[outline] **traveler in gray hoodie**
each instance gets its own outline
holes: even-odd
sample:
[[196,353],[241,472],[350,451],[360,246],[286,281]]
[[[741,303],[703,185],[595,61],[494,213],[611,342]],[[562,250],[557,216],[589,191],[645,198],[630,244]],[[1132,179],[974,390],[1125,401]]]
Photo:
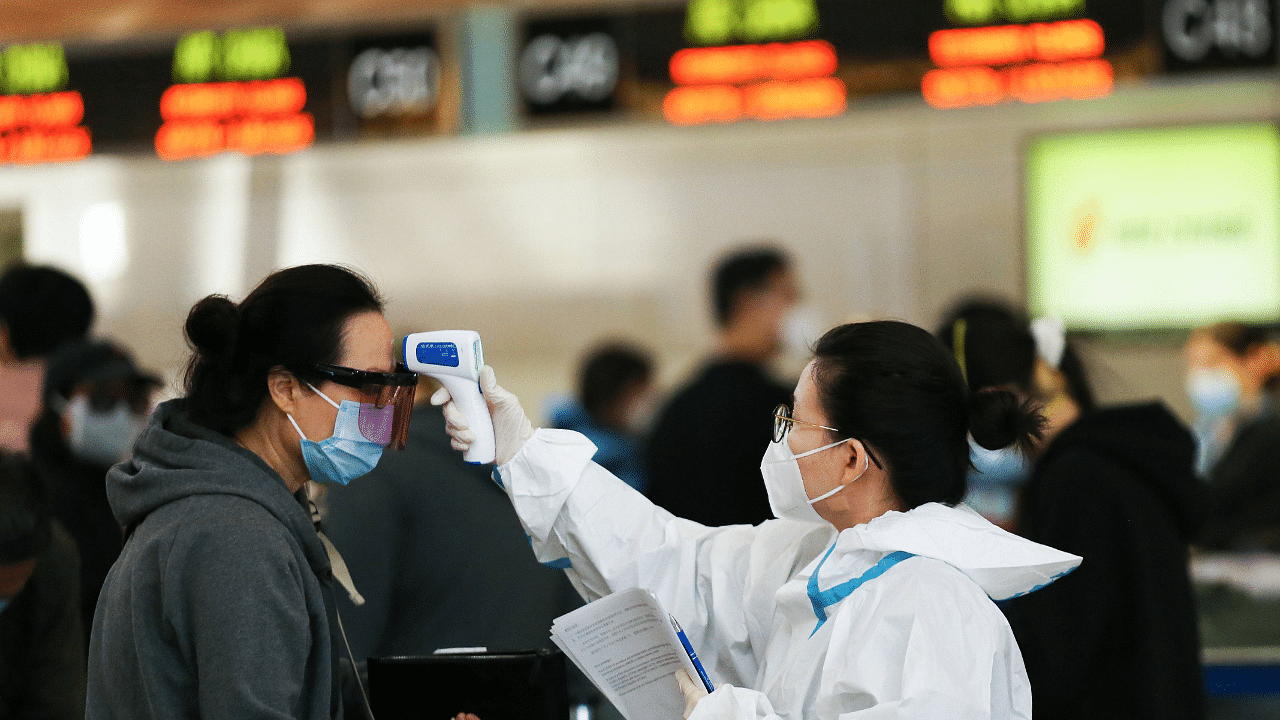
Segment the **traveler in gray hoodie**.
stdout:
[[373,468],[385,447],[403,447],[417,377],[394,364],[392,333],[382,313],[382,302],[368,281],[341,267],[314,265],[280,270],[267,278],[238,305],[223,296],[209,296],[194,306],[184,328],[193,352],[186,375],[186,397],[161,405],[138,440],[131,460],[110,470],[106,487],[115,516],[127,531],[126,545],[104,584],[92,627],[88,673],[87,719],[329,719],[342,715],[336,669],[341,639],[334,643],[330,631],[335,624],[334,582],[346,579],[341,563],[332,563],[327,541],[316,531],[303,487],[308,480],[346,483]]

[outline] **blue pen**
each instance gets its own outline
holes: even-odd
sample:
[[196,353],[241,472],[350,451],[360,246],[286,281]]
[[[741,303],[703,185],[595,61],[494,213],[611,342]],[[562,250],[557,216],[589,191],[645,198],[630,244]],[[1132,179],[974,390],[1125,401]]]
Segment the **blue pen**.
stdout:
[[671,623],[680,641],[696,669],[703,684],[708,693],[713,692],[714,688],[705,670],[699,660],[694,650],[678,622],[673,615],[669,615]]

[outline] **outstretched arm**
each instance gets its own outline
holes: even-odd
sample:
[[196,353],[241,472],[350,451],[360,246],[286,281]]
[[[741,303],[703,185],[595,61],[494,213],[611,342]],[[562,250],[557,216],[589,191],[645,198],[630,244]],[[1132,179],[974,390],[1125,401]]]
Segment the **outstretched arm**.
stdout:
[[[498,466],[495,478],[510,497],[538,559],[549,566],[564,569],[575,586],[588,601],[621,590],[640,586],[651,590],[678,619],[706,661],[717,656],[716,648],[737,647],[736,661],[712,671],[739,683],[754,678],[754,659],[745,660],[740,648],[749,647],[744,610],[744,584],[756,529],[746,526],[711,528],[675,517],[591,461],[597,448],[584,437],[572,431],[543,429],[534,432],[516,397],[498,386],[489,367],[481,374],[482,387],[494,421]],[[454,448],[464,450],[471,438],[465,419],[442,390],[431,400],[442,405]]]

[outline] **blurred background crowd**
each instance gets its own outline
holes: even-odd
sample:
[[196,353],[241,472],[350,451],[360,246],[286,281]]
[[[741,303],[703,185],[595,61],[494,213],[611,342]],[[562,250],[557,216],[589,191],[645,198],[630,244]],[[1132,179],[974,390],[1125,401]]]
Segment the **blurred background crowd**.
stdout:
[[[274,268],[321,261],[357,267],[383,289],[397,334],[452,327],[479,330],[489,362],[543,425],[581,431],[597,445],[596,461],[673,513],[711,525],[761,522],[771,516],[758,468],[778,404],[786,404],[812,344],[834,324],[890,316],[927,328],[954,352],[972,389],[1007,387],[1045,408],[1045,441],[1020,453],[974,449],[968,504],[1002,527],[1087,558],[1076,578],[1007,608],[1042,707],[1075,708],[1061,717],[1098,716],[1071,698],[1123,696],[1131,663],[1154,668],[1150,701],[1127,717],[1171,717],[1162,704],[1201,708],[1214,717],[1267,717],[1280,711],[1280,150],[1274,5],[1237,0],[1190,3],[1051,3],[1023,18],[1013,3],[937,2],[896,16],[867,2],[720,3],[739,25],[715,35],[715,2],[337,3],[300,3],[292,10],[236,2],[216,11],[104,0],[82,14],[63,2],[23,3],[0,10],[3,108],[72,92],[93,144],[59,157],[60,131],[0,120],[0,386],[0,717],[75,717],[82,709],[84,639],[103,580],[124,542],[102,482],[106,469],[127,456],[152,407],[182,393],[183,319],[194,301],[212,292],[239,298]],[[423,654],[446,647],[546,648],[550,621],[579,602],[560,572],[537,564],[510,506],[488,476],[450,450],[439,410],[418,406],[408,446],[359,483],[314,494],[366,604],[342,609],[356,657]],[[722,114],[679,88],[772,82],[764,70],[686,83],[672,56],[681,50],[817,41],[829,47],[839,106],[789,106],[777,117]],[[297,78],[305,80],[309,136],[295,145],[174,150],[161,123],[194,120],[161,104],[170,90]],[[989,69],[1009,93],[1015,69],[1065,64],[999,56],[980,30],[1063,22],[1062,31],[1097,33],[1097,49],[1067,52],[1078,78],[1106,64],[1105,83],[1044,89],[1044,97],[983,95],[977,77],[928,73]],[[202,41],[228,43],[242,27],[267,27],[287,50],[283,67],[237,74],[224,56],[202,74],[188,64]],[[783,31],[750,31],[744,19],[764,5],[795,6]],[[314,57],[355,59],[377,48],[365,87]],[[1084,603],[1097,611],[1069,628],[1048,628],[1036,618]],[[595,38],[575,56],[529,50],[544,36],[566,45]],[[20,59],[35,46],[57,67],[52,80]],[[574,698],[586,714],[611,712],[586,686]],[[377,89],[400,114],[368,110]],[[416,72],[418,97],[406,101],[406,66]],[[1044,661],[1070,656],[1074,675]],[[530,89],[561,88],[551,101]]]

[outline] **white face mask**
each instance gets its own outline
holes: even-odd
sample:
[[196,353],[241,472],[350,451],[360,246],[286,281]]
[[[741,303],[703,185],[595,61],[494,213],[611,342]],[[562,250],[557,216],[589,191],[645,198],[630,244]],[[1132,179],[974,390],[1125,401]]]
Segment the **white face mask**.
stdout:
[[[799,458],[818,453],[848,442],[850,438],[795,455],[784,437],[781,442],[771,442],[765,453],[760,466],[772,511],[777,517],[805,522],[826,523],[813,507],[813,504],[836,494],[851,483],[842,484],[816,498],[809,499],[798,463]],[[867,470],[866,466],[853,481],[859,479]]]
[[97,411],[90,406],[88,397],[81,395],[70,399],[66,410],[70,428],[68,442],[72,453],[78,460],[99,465],[113,465],[121,461],[130,453],[137,438],[146,425],[146,417],[134,415],[127,402],[118,401],[112,409],[105,411]]
[[784,352],[797,357],[809,357],[812,353],[812,348],[825,332],[826,326],[820,313],[814,308],[804,305],[796,305],[784,317],[781,329],[781,336]]

